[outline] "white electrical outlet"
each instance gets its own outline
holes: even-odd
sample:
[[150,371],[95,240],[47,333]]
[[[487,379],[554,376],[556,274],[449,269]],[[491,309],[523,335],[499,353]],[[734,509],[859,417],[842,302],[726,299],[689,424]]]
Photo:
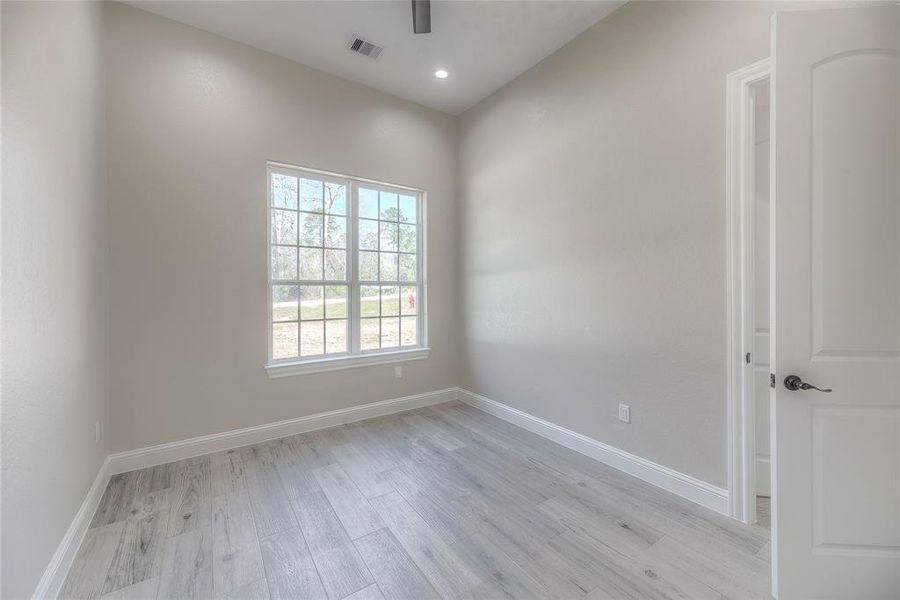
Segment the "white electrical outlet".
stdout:
[[101,440],[101,424],[98,420],[95,423],[95,442],[99,443]]
[[394,369],[394,377],[398,379],[402,378],[402,367],[397,365]]
[[630,406],[625,404],[618,404],[618,416],[619,420],[626,423],[630,423]]

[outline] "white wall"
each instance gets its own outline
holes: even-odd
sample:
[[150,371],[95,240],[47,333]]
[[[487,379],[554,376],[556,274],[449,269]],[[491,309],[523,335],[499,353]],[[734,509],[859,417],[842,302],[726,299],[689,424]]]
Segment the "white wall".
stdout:
[[[463,383],[473,391],[723,488],[726,482],[725,323],[725,75],[769,55],[770,16],[777,5],[756,3],[630,2],[462,116],[460,158],[463,187],[462,266],[465,362]],[[631,404],[632,424],[617,421],[617,403]]]
[[[459,329],[457,260],[456,119],[123,4],[107,6],[109,167],[112,238],[111,420],[113,450],[119,451],[452,386],[458,383]],[[267,357],[266,200],[266,160],[274,160],[428,189],[429,360],[405,363],[401,380],[394,379],[391,365],[271,380],[262,369]]]
[[[29,597],[87,493],[108,450],[108,231],[103,169],[101,5],[91,3],[2,2],[2,14],[2,391],[2,598]],[[95,443],[95,424],[100,421],[105,439]]]

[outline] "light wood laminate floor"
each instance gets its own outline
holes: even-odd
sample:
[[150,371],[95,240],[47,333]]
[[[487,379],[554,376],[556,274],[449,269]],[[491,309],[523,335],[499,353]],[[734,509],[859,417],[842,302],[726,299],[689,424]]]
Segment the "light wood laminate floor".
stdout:
[[757,524],[767,530],[771,530],[771,497],[757,496],[756,498],[757,520]]
[[461,403],[451,403],[286,438],[113,476],[63,587],[63,598],[366,599],[391,598],[581,598],[598,599],[691,598],[769,598],[768,532],[763,527],[748,527],[695,505]]

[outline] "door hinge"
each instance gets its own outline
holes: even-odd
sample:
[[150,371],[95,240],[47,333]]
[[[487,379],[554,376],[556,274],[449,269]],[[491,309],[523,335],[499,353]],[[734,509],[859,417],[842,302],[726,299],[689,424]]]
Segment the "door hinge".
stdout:
[[751,364],[751,353],[749,352],[747,352],[745,356],[745,360],[747,364]]
[[776,377],[774,373],[770,373],[770,379],[769,384],[770,388],[775,388],[776,386]]

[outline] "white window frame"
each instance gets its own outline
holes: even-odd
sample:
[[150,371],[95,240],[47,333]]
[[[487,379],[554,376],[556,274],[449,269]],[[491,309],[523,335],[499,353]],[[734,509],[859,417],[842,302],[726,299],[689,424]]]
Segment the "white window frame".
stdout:
[[[272,378],[366,366],[380,365],[405,361],[427,359],[430,352],[427,342],[427,313],[426,200],[426,190],[281,163],[268,162],[266,179],[267,276],[268,358],[265,366],[268,376]],[[362,350],[360,341],[361,319],[360,308],[361,286],[389,286],[393,282],[360,282],[358,273],[359,255],[357,231],[358,230],[359,187],[414,196],[417,200],[416,223],[417,229],[416,248],[417,274],[416,289],[417,344],[413,346],[401,346],[384,349]],[[272,278],[272,216],[273,204],[272,178],[274,174],[302,177],[345,185],[347,190],[347,281],[299,281],[282,282]],[[348,289],[348,322],[350,351],[344,353],[280,359],[273,359],[273,286],[280,284],[346,285]],[[398,281],[396,287],[413,287],[402,283]]]

